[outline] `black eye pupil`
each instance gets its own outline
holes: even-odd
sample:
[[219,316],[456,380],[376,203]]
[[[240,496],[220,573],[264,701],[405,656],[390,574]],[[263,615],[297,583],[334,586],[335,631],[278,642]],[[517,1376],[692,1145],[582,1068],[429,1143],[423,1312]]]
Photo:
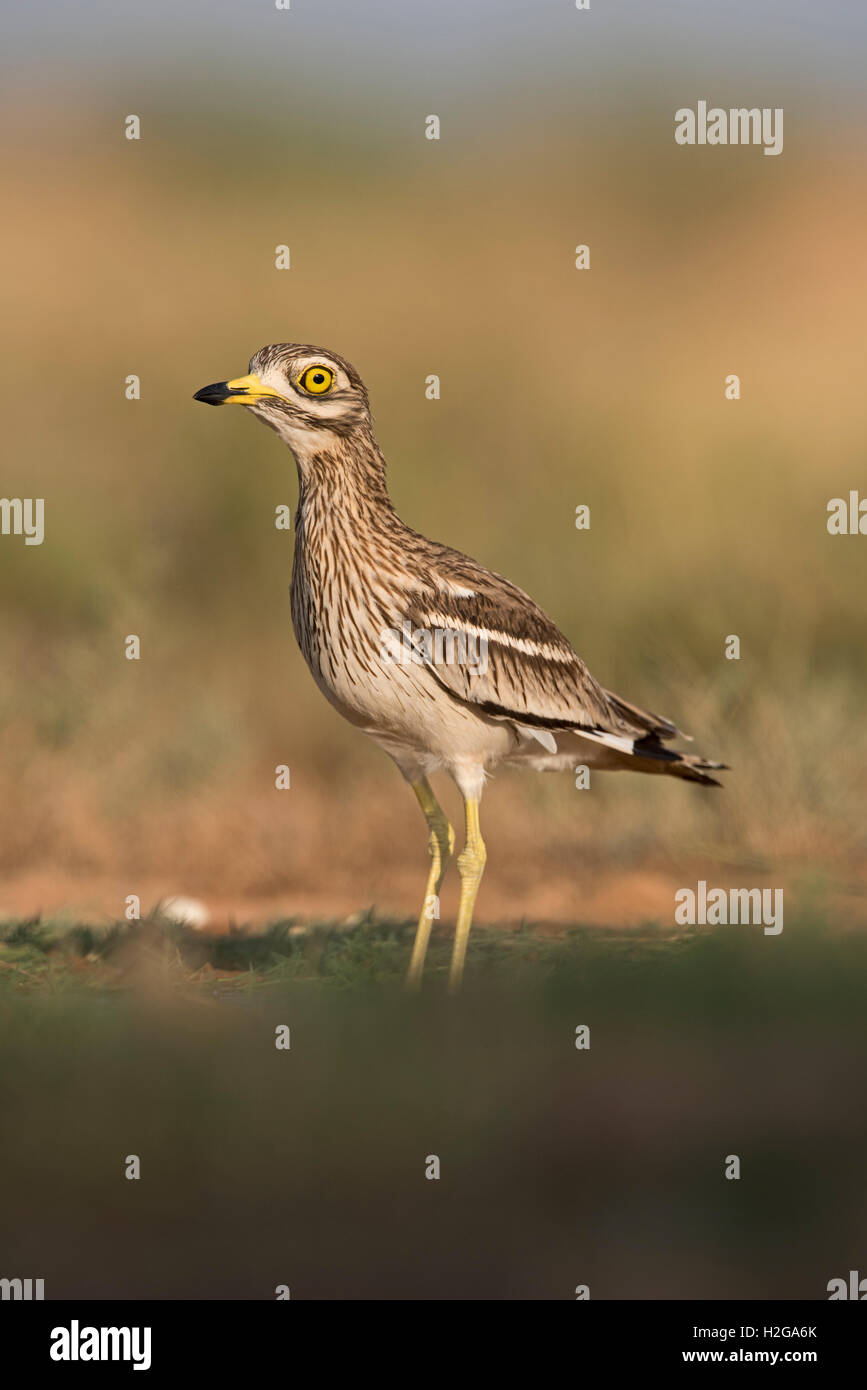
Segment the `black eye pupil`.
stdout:
[[323,373],[315,373],[313,379],[316,384],[319,384],[325,380]]

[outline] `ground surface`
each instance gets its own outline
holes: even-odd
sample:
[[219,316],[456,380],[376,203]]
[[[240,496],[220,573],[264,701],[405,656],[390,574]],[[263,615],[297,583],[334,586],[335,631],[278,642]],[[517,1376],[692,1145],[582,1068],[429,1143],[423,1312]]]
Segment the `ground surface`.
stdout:
[[[235,925],[220,931],[196,930],[155,915],[141,922],[98,925],[25,919],[0,926],[0,990],[19,992],[110,991],[252,992],[289,983],[321,987],[388,985],[403,980],[416,922],[378,917],[373,911],[362,911],[342,921],[311,922],[293,918],[279,920],[262,929]],[[767,973],[767,987],[775,992],[782,984],[776,972],[780,961],[802,960],[824,942],[815,962],[824,970],[845,967],[846,962],[867,968],[867,941],[860,934],[840,936],[802,922],[789,925],[788,936],[767,940],[760,926],[732,926],[710,929],[673,928],[652,923],[615,929],[524,921],[516,927],[475,927],[471,936],[467,978],[485,984],[509,979],[515,985],[565,979],[606,969],[649,970],[656,961],[667,975],[674,961],[689,961],[700,982],[722,952],[746,952],[754,968]],[[432,987],[446,976],[451,949],[451,926],[436,924],[433,931],[425,975]]]
[[[745,927],[706,932],[576,930],[545,938],[534,929],[474,931],[462,998],[445,995],[449,929],[435,934],[423,994],[409,998],[400,986],[410,947],[412,924],[362,917],[353,927],[280,922],[263,932],[209,936],[154,921],[105,927],[7,924],[0,945],[0,1112],[4,1116],[2,1249],[11,1272],[46,1278],[47,1297],[273,1298],[277,1284],[289,1284],[293,1298],[573,1298],[576,1284],[589,1283],[592,1297],[825,1298],[828,1280],[859,1266],[867,1236],[863,1175],[867,1152],[866,942],[861,932],[839,933],[814,916],[790,921],[775,939]],[[139,1180],[125,1177],[130,1154],[141,1160]],[[290,1049],[276,1048],[277,1028],[290,1028]],[[732,1154],[741,1162],[739,1180],[724,1176]],[[589,1049],[574,1046],[580,1026],[589,1028]],[[433,1154],[441,1163],[438,1181],[425,1177]]]

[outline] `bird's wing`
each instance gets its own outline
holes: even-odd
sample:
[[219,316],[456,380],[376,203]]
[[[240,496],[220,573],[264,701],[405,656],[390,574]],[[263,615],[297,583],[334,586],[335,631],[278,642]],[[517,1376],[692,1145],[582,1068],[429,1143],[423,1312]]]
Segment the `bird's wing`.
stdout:
[[460,554],[443,549],[432,556],[425,573],[407,594],[409,621],[426,636],[421,639],[423,658],[432,675],[452,696],[495,718],[507,719],[530,730],[541,730],[540,742],[545,742],[545,730],[569,729],[592,730],[633,741],[636,737],[654,742],[675,737],[678,731],[671,722],[642,710],[600,687],[570,644],[542,609],[518,587]]

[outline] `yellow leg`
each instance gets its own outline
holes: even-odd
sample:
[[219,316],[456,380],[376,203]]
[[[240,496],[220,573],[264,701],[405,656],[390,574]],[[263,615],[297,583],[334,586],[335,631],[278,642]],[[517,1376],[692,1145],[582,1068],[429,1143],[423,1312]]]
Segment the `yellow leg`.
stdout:
[[418,922],[411,959],[407,976],[407,986],[419,988],[433,921],[438,914],[438,899],[443,878],[454,847],[455,834],[425,777],[412,785],[417,799],[430,827],[429,846],[431,865],[424,900]]
[[458,858],[458,864],[461,880],[461,891],[449,980],[450,992],[455,993],[460,990],[473,911],[486,860],[486,850],[481,835],[479,823],[479,799],[466,799],[465,804],[466,834],[465,846]]

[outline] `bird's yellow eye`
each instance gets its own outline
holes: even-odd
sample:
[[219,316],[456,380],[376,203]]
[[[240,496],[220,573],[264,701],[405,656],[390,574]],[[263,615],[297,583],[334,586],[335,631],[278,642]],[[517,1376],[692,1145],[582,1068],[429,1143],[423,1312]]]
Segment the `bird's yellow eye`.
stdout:
[[334,372],[325,366],[315,365],[306,369],[300,377],[298,383],[306,392],[316,395],[323,394],[330,390],[334,382]]

